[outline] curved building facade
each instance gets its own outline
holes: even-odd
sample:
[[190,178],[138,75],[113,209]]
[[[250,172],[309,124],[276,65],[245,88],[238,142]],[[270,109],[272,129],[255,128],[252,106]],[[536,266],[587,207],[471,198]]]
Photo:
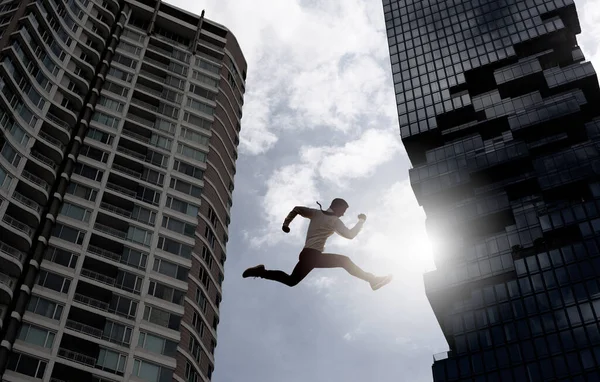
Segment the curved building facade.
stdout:
[[246,76],[246,62],[234,35],[224,26],[159,1],[28,0],[0,2],[0,240],[0,375],[3,381],[41,380],[46,381],[209,381],[213,370],[230,214]]

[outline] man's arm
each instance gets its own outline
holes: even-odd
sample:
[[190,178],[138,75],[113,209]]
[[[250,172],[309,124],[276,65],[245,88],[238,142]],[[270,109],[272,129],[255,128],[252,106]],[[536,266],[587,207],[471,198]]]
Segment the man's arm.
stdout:
[[286,232],[289,232],[289,225],[296,216],[299,215],[306,218],[311,218],[313,215],[314,211],[307,207],[297,206],[288,214],[283,223],[282,229]]
[[349,230],[342,221],[338,219],[335,225],[335,231],[341,236],[348,239],[353,239],[359,233],[363,226],[367,216],[361,215],[359,216],[359,220],[353,228]]

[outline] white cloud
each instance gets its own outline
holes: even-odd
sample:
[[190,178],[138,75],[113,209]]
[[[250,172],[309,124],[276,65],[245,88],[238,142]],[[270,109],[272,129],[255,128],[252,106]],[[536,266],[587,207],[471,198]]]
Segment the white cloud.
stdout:
[[[274,172],[267,182],[267,190],[263,199],[264,217],[267,221],[267,228],[258,231],[251,241],[254,246],[259,246],[265,244],[275,244],[282,239],[282,235],[274,236],[273,233],[279,230],[284,218],[295,205],[309,205],[320,199],[319,189],[330,185],[338,189],[351,180],[367,177],[374,173],[379,166],[396,158],[401,146],[395,133],[391,131],[370,129],[366,131],[357,139],[340,146],[301,147],[300,152],[300,162],[295,164],[283,166]],[[303,223],[293,223],[291,235],[294,239],[299,239],[302,233]]]
[[[279,230],[285,217],[295,205],[303,204],[307,200],[317,200],[319,195],[314,177],[314,169],[303,164],[296,164],[285,166],[275,171],[267,182],[267,191],[263,199],[263,208],[264,214],[262,217],[268,220],[269,224],[267,229],[260,230],[264,233],[252,237],[250,243],[254,246],[261,246],[264,244],[274,244],[280,240],[284,235],[273,236],[273,233]],[[293,230],[290,234],[294,237],[299,237],[299,230]]]
[[343,146],[315,147],[306,148],[301,151],[301,156],[303,161],[314,166],[320,178],[339,186],[344,186],[348,180],[366,177],[374,173],[380,165],[389,161],[401,151],[401,144],[399,136],[391,131],[370,129],[364,132],[359,139],[347,143]]
[[586,1],[576,1],[576,4],[580,21],[582,32],[579,36],[578,40],[585,55],[587,60],[591,61],[597,73],[600,73],[600,51],[598,42],[600,41],[600,3],[596,0],[588,0]]
[[358,124],[361,118],[369,120],[395,119],[393,94],[388,73],[389,63],[382,6],[381,2],[367,2],[360,0],[335,0],[323,2],[298,0],[241,0],[234,2],[211,0],[200,3],[187,0],[171,0],[173,4],[197,13],[206,8],[206,16],[230,27],[237,38],[248,62],[247,92],[243,118],[240,149],[242,153],[253,155],[265,153],[275,145],[281,132],[295,129],[324,128],[341,131],[360,131]]
[[313,289],[318,293],[328,290],[335,285],[337,280],[335,277],[323,276],[317,277],[312,277],[306,280],[306,284]]

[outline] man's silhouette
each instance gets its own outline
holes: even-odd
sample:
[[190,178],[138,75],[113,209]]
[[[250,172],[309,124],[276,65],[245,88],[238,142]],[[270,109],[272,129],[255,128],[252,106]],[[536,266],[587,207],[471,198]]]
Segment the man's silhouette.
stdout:
[[323,253],[327,238],[335,232],[348,239],[353,239],[360,231],[366,219],[364,214],[358,215],[359,221],[352,229],[348,229],[340,219],[348,208],[348,204],[344,199],[337,198],[332,201],[329,209],[325,211],[306,207],[296,206],[288,215],[284,221],[282,229],[286,233],[290,232],[289,225],[297,215],[310,219],[305,245],[299,256],[299,261],[290,275],[280,270],[266,270],[264,264],[249,268],[243,272],[243,277],[258,277],[279,282],[292,287],[296,285],[301,281],[315,268],[343,268],[352,275],[370,283],[372,289],[377,290],[391,281],[392,276],[377,277],[364,271],[350,260],[347,256],[335,254]]

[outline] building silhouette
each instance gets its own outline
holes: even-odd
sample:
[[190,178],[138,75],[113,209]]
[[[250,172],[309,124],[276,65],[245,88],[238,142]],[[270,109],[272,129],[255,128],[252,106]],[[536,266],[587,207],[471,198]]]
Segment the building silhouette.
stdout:
[[0,245],[0,374],[2,381],[42,380],[55,382],[166,381],[208,381],[212,375],[228,236],[247,63],[233,34],[222,25],[156,0],[19,0],[0,3]]
[[427,214],[427,230],[435,246],[436,271],[425,274],[426,293],[450,348],[447,353],[434,356],[433,373],[434,381],[600,381],[600,250],[600,94],[596,73],[577,44],[576,35],[581,32],[576,9],[572,0],[383,0],[401,135],[412,164],[410,178],[415,195]]

